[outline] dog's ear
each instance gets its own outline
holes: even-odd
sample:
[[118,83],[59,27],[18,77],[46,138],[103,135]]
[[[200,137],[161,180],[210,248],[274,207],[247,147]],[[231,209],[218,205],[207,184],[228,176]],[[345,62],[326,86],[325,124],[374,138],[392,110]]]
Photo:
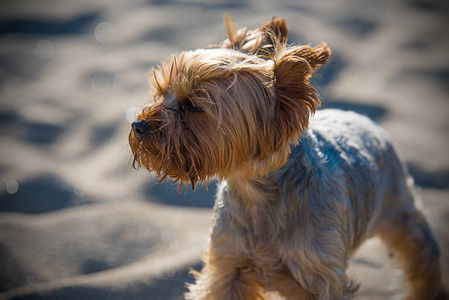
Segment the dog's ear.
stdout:
[[278,42],[285,43],[286,41],[289,30],[284,18],[278,17],[279,18],[273,17],[273,19],[253,30],[248,30],[244,27],[239,29],[238,30],[231,15],[224,14],[223,18],[224,24],[228,38],[220,44],[220,47],[225,48],[230,48],[247,53],[259,55],[265,57],[270,56],[274,50],[274,45]]
[[284,43],[277,45],[273,58],[273,70],[275,89],[276,104],[277,106],[278,122],[275,126],[275,148],[282,147],[286,139],[295,139],[305,130],[308,125],[310,115],[315,112],[316,106],[320,104],[315,88],[309,85],[309,80],[314,71],[326,62],[331,53],[327,45],[323,43],[315,47],[305,46],[286,47]]
[[326,43],[322,43],[317,46],[313,47],[306,45],[297,47],[298,49],[293,50],[294,54],[299,57],[305,58],[311,68],[313,72],[321,66],[326,63],[331,54],[331,50],[329,48]]
[[285,42],[287,38],[288,32],[289,34],[289,29],[284,18],[280,17],[273,17],[273,19],[263,25],[259,26],[259,28],[267,34],[273,33],[276,38],[282,42]]

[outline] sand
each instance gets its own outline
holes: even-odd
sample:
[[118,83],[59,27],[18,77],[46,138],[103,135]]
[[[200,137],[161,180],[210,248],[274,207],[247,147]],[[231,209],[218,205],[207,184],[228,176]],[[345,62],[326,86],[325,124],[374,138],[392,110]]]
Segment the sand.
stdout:
[[[384,126],[401,148],[422,199],[422,206],[440,244],[446,286],[449,273],[449,134],[449,5],[443,1],[303,1],[149,1],[75,1],[11,0],[0,3],[0,299],[182,299],[185,282],[193,281],[187,270],[201,268],[200,255],[206,248],[214,200],[215,182],[206,190],[177,194],[177,189],[169,183],[157,185],[154,176],[143,170],[137,171],[131,167],[131,153],[127,143],[130,122],[137,108],[142,108],[150,98],[145,72],[171,53],[203,47],[223,40],[225,30],[221,22],[223,13],[232,13],[238,26],[253,27],[268,20],[274,15],[285,17],[290,28],[289,42],[315,44],[325,40],[334,52],[330,60],[313,81],[322,92],[323,108],[338,108],[362,113]],[[350,275],[362,284],[358,299],[399,299],[407,289],[395,262],[376,238],[367,242],[350,263]]]

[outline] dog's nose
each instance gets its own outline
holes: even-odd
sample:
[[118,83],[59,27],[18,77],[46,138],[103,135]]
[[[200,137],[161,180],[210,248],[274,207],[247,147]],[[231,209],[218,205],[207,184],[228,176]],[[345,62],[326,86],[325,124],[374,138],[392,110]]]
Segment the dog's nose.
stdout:
[[147,122],[142,120],[141,121],[137,121],[133,122],[131,126],[135,137],[137,140],[141,141],[141,140],[147,131],[149,127]]

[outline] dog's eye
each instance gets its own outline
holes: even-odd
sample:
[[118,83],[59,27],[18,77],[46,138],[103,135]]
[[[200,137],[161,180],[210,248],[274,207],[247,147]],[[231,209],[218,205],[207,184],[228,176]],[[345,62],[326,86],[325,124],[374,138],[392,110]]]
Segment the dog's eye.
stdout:
[[196,106],[191,102],[190,101],[186,101],[180,105],[181,110],[184,111],[188,110],[191,111],[195,112],[199,112],[203,111],[200,107]]

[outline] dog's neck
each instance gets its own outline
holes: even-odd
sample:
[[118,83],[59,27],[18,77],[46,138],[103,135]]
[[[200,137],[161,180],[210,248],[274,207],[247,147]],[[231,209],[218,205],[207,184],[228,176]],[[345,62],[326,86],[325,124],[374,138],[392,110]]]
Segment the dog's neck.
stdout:
[[227,179],[227,195],[224,200],[226,208],[236,227],[243,227],[249,229],[257,236],[264,236],[270,239],[274,239],[282,229],[282,223],[276,222],[283,214],[287,213],[287,209],[282,203],[279,192],[279,186],[276,180],[276,171],[273,171],[264,176],[256,176],[248,180],[243,179],[237,174]]
[[249,165],[245,168],[235,173],[232,177],[237,181],[241,182],[243,179],[246,183],[255,184],[263,182],[264,183],[268,183],[274,180],[273,174],[287,162],[288,156],[290,153],[290,144],[286,144],[282,148],[266,157],[260,158],[255,159],[250,161]]
[[242,169],[234,173],[233,175],[226,179],[228,188],[230,206],[238,207],[247,214],[255,216],[261,213],[262,208],[269,207],[274,208],[274,206],[279,204],[280,200],[279,186],[277,178],[279,172],[287,161],[290,151],[290,144],[287,144],[277,152],[273,153],[270,157],[260,160],[252,162],[252,167]]
[[246,179],[238,174],[234,174],[234,175],[227,179],[228,187],[229,192],[232,197],[232,201],[237,201],[241,203],[243,202],[248,206],[256,206],[265,204],[275,197],[279,197],[279,187],[276,182],[274,172],[270,172],[270,173],[264,176],[256,175],[250,179]]

